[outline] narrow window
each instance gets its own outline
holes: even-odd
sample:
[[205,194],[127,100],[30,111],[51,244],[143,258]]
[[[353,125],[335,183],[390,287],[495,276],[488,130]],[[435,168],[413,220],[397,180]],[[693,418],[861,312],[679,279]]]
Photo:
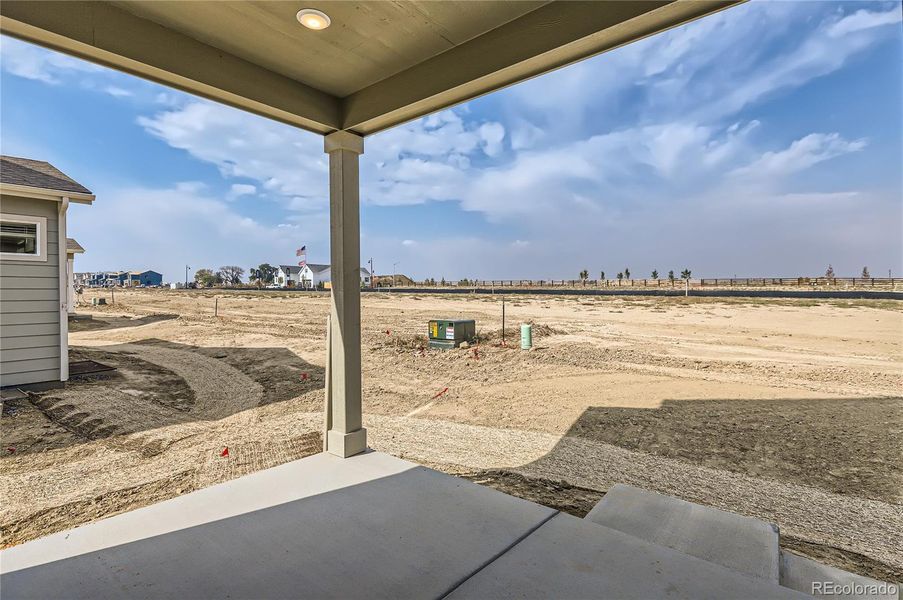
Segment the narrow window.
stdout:
[[18,260],[42,261],[46,260],[47,247],[46,234],[46,218],[26,215],[0,214],[0,255],[7,259]]
[[37,244],[38,236],[38,227],[36,223],[21,223],[4,221],[0,223],[0,252],[21,254],[38,255],[38,248]]

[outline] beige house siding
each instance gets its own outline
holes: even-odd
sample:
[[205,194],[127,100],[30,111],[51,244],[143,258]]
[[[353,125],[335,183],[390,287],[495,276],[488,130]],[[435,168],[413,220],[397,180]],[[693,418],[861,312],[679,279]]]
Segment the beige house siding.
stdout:
[[0,209],[2,213],[46,217],[47,254],[45,261],[23,261],[11,259],[7,256],[0,257],[0,386],[9,386],[60,380],[60,304],[59,291],[58,202],[3,195],[0,199]]

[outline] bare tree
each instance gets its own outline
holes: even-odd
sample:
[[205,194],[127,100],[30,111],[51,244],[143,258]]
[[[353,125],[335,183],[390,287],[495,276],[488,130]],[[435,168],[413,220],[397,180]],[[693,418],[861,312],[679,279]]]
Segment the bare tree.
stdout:
[[828,279],[834,279],[835,277],[835,273],[833,268],[831,264],[830,263],[825,273],[824,277]]
[[221,278],[223,285],[235,285],[240,284],[243,276],[245,272],[243,268],[235,265],[231,265],[229,266],[221,266],[217,274]]

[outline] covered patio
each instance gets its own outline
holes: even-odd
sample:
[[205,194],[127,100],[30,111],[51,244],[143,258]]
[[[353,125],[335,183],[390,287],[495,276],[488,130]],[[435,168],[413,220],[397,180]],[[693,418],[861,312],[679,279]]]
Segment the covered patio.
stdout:
[[329,155],[330,237],[332,280],[326,450],[344,458],[363,452],[367,446],[361,415],[359,162],[366,136],[685,23],[739,3],[735,0],[685,0],[610,2],[517,1],[369,2],[206,2],[106,1],[40,2],[8,0],[0,8],[0,29],[3,33],[323,135],[325,152]]
[[[804,598],[773,577],[758,577],[586,520],[582,520],[368,449],[361,408],[359,162],[366,136],[729,7],[734,0],[602,2],[278,2],[6,1],[0,4],[1,32],[323,135],[329,166],[332,286],[323,453],[3,551],[1,588],[9,598],[304,597],[473,597]],[[316,9],[328,17],[308,29],[298,9]]]
[[11,598],[365,598],[590,598],[793,598],[806,596],[764,578],[752,576],[642,539],[383,454],[369,451],[347,459],[323,453],[6,550],[2,555],[4,596]]

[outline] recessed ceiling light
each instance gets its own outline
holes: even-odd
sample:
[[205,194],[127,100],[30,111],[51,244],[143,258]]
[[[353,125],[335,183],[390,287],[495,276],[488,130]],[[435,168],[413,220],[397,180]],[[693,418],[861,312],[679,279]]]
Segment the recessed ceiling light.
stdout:
[[301,9],[296,15],[297,20],[304,26],[313,30],[321,30],[327,28],[331,23],[331,19],[324,12],[314,9]]

